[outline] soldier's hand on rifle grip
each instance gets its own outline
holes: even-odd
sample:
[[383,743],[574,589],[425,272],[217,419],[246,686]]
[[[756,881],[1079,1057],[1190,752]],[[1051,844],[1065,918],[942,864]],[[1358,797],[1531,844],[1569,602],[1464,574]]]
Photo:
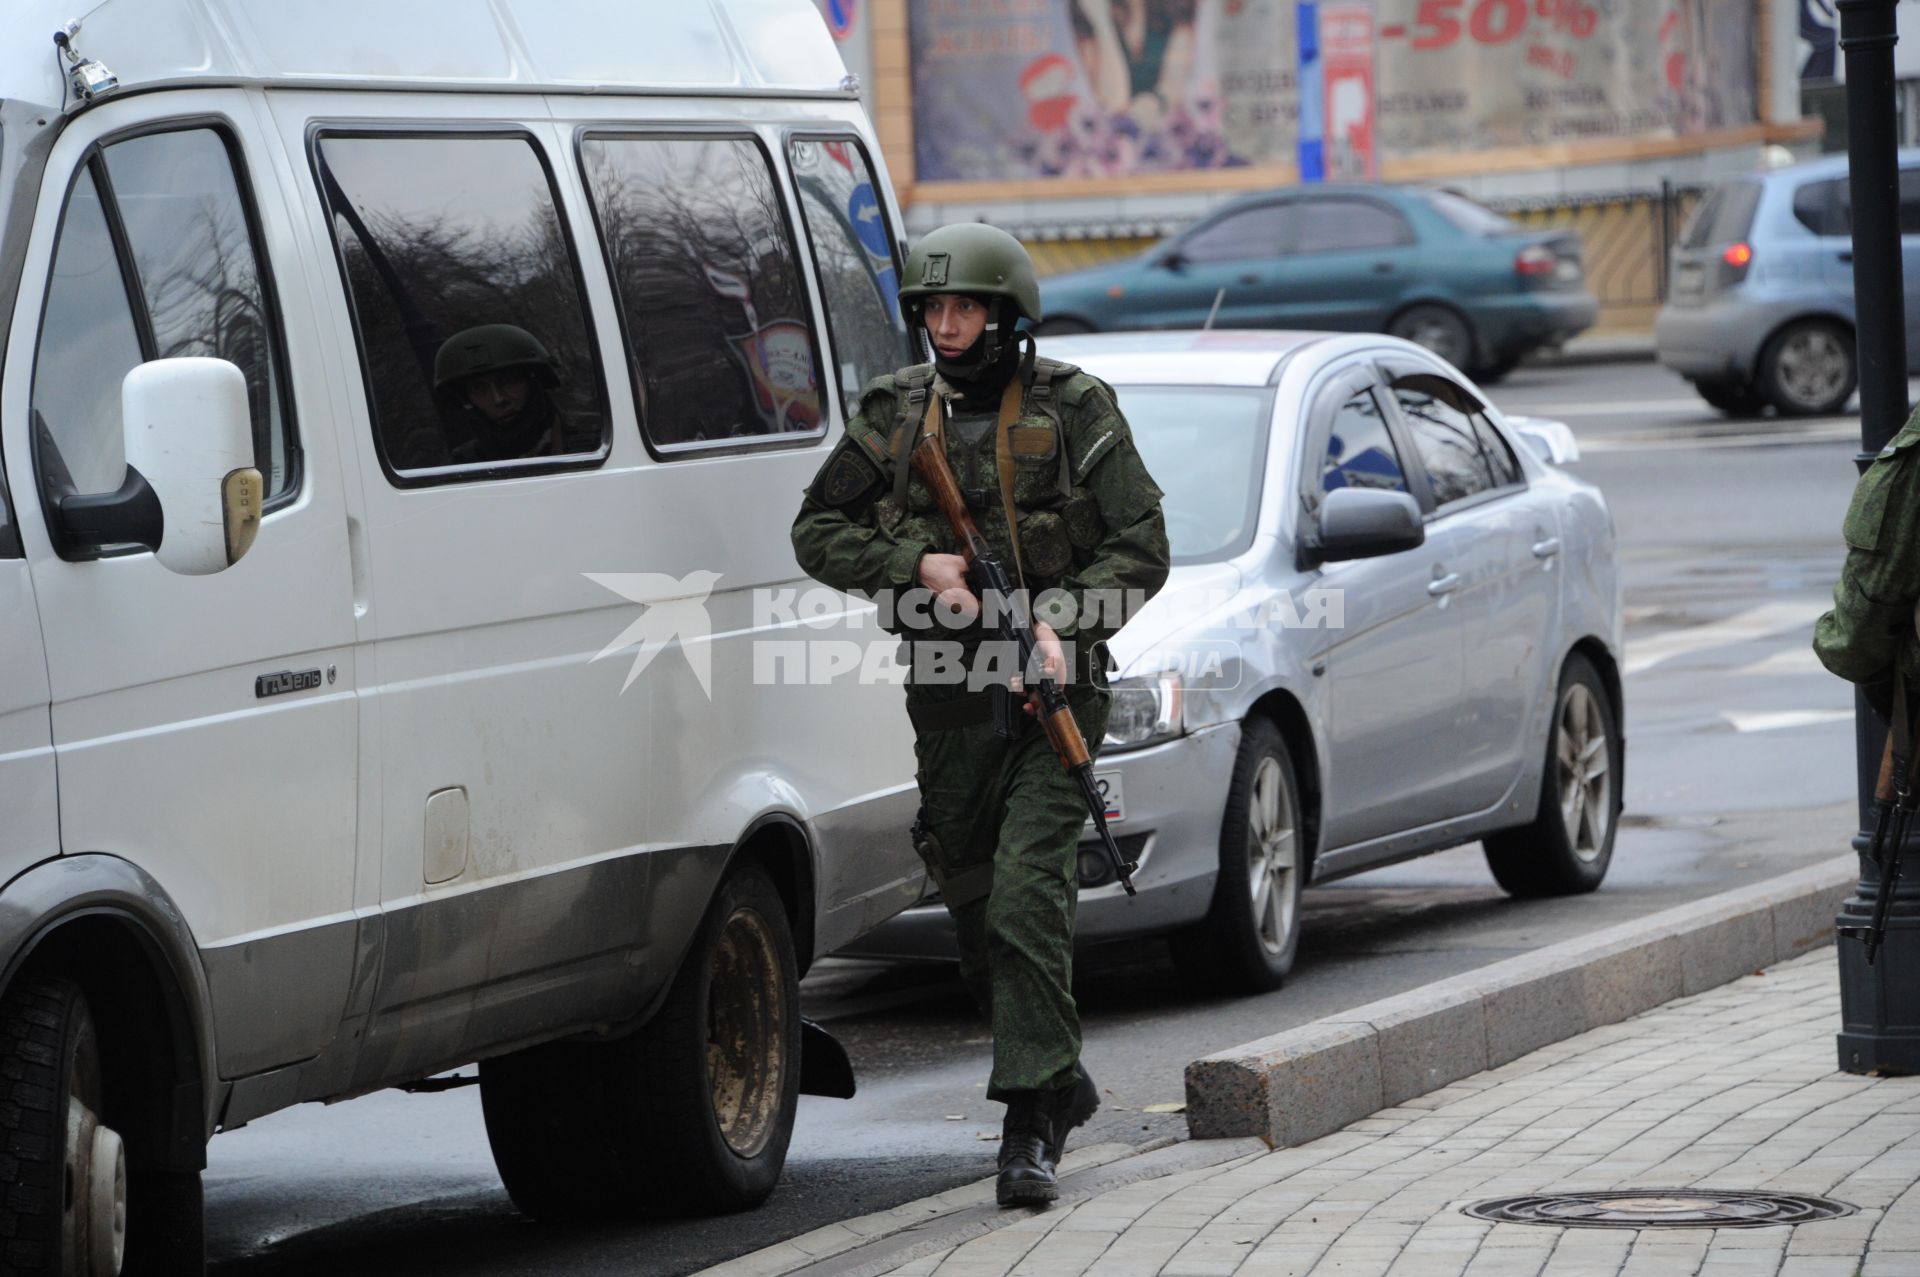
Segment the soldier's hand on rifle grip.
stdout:
[[967,576],[968,564],[963,556],[953,554],[927,553],[920,558],[918,573],[921,584],[936,596],[936,601],[944,603],[958,614],[964,622],[971,622],[978,613],[978,602],[969,585]]
[[[1064,651],[1056,633],[1045,622],[1034,622],[1033,629],[1037,649],[1042,659],[1042,674],[1058,683],[1064,679],[1066,670]],[[1024,711],[1029,714],[1037,713],[1035,698],[1029,697],[1023,704]],[[1012,682],[1013,689],[1017,692],[1024,690],[1023,681],[1017,677]]]

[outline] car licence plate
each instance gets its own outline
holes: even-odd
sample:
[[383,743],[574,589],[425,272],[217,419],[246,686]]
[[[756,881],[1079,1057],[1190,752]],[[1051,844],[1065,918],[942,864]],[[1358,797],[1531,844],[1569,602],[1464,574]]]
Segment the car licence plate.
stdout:
[[1093,777],[1095,785],[1105,804],[1105,819],[1110,825],[1123,819],[1122,776],[1117,772],[1096,772]]

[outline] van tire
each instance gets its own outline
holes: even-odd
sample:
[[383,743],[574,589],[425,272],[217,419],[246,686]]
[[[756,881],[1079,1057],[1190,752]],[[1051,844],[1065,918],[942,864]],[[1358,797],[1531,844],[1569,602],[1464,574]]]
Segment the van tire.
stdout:
[[[1574,895],[1596,890],[1608,870],[1622,807],[1619,781],[1621,752],[1617,708],[1590,660],[1573,652],[1563,667],[1549,724],[1539,798],[1534,819],[1526,825],[1487,836],[1482,845],[1493,877],[1508,894],[1522,898]],[[1599,754],[1604,767],[1596,772],[1592,766],[1591,752]]]
[[[0,1001],[0,1184],[0,1271],[19,1277],[108,1277],[121,1269],[118,1255],[109,1256],[108,1246],[125,1253],[126,1179],[120,1178],[118,1227],[110,1209],[97,1218],[88,1208],[98,1200],[89,1189],[96,1179],[84,1170],[97,1148],[92,1131],[108,1136],[124,1177],[124,1146],[104,1120],[104,1065],[99,1039],[84,990],[77,982],[59,977],[29,976],[16,980]],[[83,1247],[86,1253],[67,1256],[65,1236],[70,1226],[102,1237],[96,1248]]]
[[[497,1168],[516,1208],[538,1220],[559,1222],[736,1212],[756,1205],[770,1193],[782,1171],[797,1108],[801,1056],[797,963],[784,903],[764,869],[750,862],[736,867],[721,884],[662,1007],[640,1031],[611,1043],[548,1043],[482,1062],[480,1072],[483,1112]],[[710,1076],[710,1042],[746,1043],[748,1057],[721,1061],[739,1067],[717,1087]]]
[[[766,870],[751,861],[735,866],[721,884],[660,1012],[640,1031],[616,1045],[632,1060],[635,1085],[612,1109],[619,1138],[632,1152],[638,1204],[643,1213],[659,1215],[718,1214],[753,1208],[770,1195],[782,1171],[797,1109],[801,1058],[801,1022],[796,954],[784,902]],[[747,1050],[732,1059],[709,1044],[744,1042]],[[718,1079],[710,1071],[716,1058],[728,1072]]]
[[617,1066],[610,1044],[561,1042],[537,1046],[481,1062],[479,1071],[483,1116],[496,1167],[515,1207],[532,1218],[549,1222],[573,1222],[616,1217],[631,1213],[631,1194],[603,1118],[606,1086]]

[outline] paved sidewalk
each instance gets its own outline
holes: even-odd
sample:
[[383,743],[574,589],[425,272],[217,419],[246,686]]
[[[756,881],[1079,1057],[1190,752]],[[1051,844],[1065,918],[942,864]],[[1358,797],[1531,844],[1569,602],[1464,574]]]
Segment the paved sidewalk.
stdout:
[[[1317,1141],[1119,1187],[1038,1214],[891,1270],[902,1277],[1230,1277],[1666,1277],[1695,1273],[1708,1277],[1913,1277],[1920,1263],[1920,1079],[1866,1079],[1834,1072],[1839,993],[1833,949],[1826,950],[1551,1046],[1368,1118]],[[1626,1230],[1487,1223],[1459,1213],[1471,1201],[1525,1193],[1645,1187],[1765,1190],[1830,1196],[1860,1208],[1853,1217],[1796,1227]]]

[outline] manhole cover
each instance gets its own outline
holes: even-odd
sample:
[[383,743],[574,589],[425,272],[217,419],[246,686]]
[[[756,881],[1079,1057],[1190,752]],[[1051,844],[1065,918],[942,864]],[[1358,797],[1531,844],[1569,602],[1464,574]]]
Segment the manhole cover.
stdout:
[[1528,1195],[1487,1200],[1464,1208],[1467,1215],[1492,1221],[1568,1227],[1655,1228],[1718,1228],[1793,1225],[1838,1218],[1856,1213],[1857,1208],[1842,1202],[1808,1195],[1746,1191],[1667,1189],[1634,1189],[1626,1190]]

